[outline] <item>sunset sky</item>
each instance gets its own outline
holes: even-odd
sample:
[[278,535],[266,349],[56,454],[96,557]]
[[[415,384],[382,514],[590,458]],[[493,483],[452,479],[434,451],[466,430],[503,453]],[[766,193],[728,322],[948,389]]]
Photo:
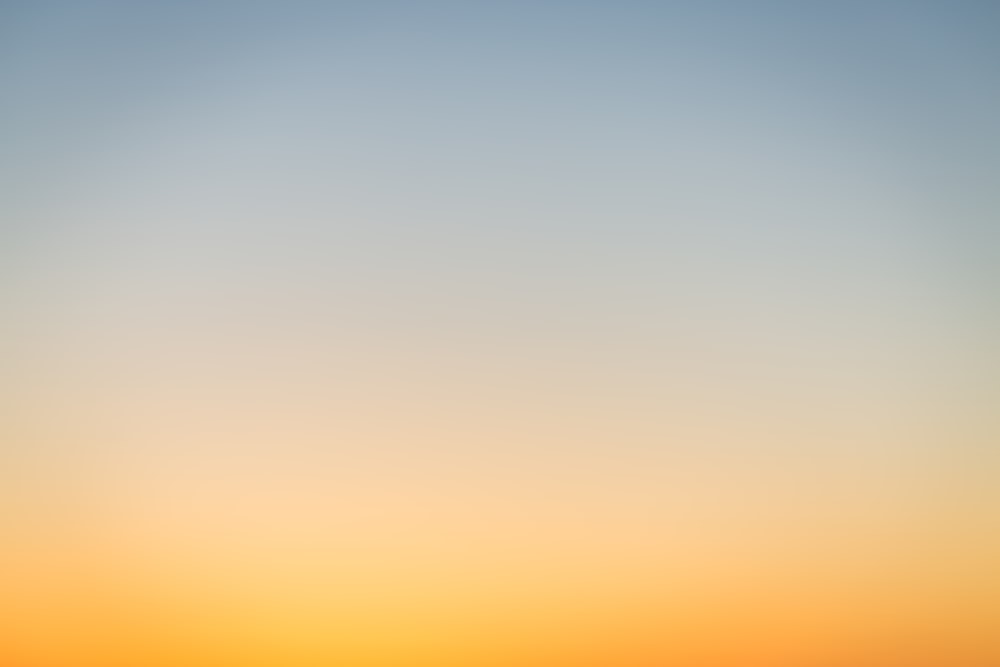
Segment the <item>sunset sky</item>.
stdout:
[[16,1],[0,3],[0,342],[0,666],[30,667],[995,667],[1000,654],[1000,3],[972,0],[696,0],[318,1],[310,0]]

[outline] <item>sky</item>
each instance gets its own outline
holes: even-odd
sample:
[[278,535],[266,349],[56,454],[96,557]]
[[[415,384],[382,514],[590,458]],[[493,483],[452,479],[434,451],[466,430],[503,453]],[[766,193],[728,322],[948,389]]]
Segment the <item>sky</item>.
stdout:
[[1000,512],[997,213],[1000,166],[1000,8],[989,1],[874,0],[836,2],[595,0],[356,2],[42,0],[0,2],[0,293],[3,299],[0,392],[7,407],[0,442],[0,662],[46,667],[400,665],[716,666],[867,665],[999,662]]

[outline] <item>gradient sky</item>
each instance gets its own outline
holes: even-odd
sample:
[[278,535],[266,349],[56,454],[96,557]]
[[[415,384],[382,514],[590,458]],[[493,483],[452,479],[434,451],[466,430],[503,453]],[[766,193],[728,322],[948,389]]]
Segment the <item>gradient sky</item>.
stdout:
[[615,664],[713,659],[725,667],[807,658],[877,665],[911,654],[952,667],[960,655],[996,654],[998,517],[998,230],[1000,157],[1000,4],[982,1],[750,2],[741,1],[279,2],[2,2],[0,6],[1,290],[4,300],[1,393],[9,399],[0,470],[3,566],[0,615],[16,627],[0,651],[32,665],[203,664],[423,664],[489,653],[501,664]]

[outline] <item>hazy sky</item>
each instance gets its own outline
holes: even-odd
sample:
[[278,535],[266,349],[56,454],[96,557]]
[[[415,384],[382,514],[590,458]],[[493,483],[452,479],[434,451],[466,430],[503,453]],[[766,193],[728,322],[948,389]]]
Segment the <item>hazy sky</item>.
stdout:
[[277,2],[66,2],[0,4],[0,206],[4,348],[0,392],[12,399],[0,502],[23,529],[13,544],[74,544],[63,556],[110,541],[111,559],[212,578],[214,557],[264,587],[262,571],[295,569],[319,591],[318,580],[446,582],[458,591],[509,578],[545,597],[544,578],[562,571],[579,590],[627,572],[649,588],[699,575],[757,576],[803,562],[823,573],[891,570],[910,557],[920,527],[1000,505],[990,483],[997,373],[997,177],[1000,173],[1000,5],[987,1],[745,2],[741,1]]

